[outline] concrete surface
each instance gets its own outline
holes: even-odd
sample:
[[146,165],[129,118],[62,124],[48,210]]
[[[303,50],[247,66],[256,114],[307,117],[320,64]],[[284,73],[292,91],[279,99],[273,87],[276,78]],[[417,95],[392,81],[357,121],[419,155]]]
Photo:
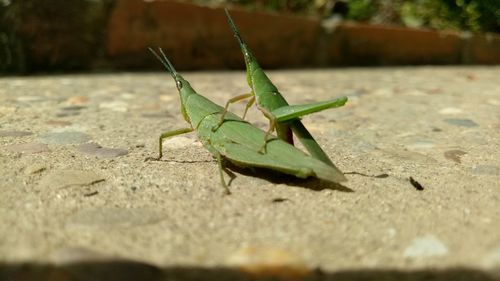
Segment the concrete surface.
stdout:
[[[500,271],[500,86],[500,67],[410,67],[404,68],[302,70],[268,72],[291,104],[315,101],[347,94],[350,99],[347,106],[304,118],[304,122],[334,161],[347,175],[349,181],[341,187],[313,180],[303,181],[269,173],[236,170],[230,186],[233,195],[222,196],[216,163],[192,133],[166,140],[163,161],[144,161],[146,157],[157,156],[157,138],[160,132],[186,126],[179,112],[179,102],[174,83],[166,73],[77,75],[0,78],[0,280],[321,280],[496,280]],[[221,104],[230,97],[247,91],[244,72],[197,72],[184,75],[199,92]],[[248,118],[263,129],[267,123],[253,107]],[[419,191],[407,181],[410,175],[425,188]],[[367,177],[349,172],[371,175],[388,174],[386,178]],[[238,103],[231,110],[241,114],[244,106]]]

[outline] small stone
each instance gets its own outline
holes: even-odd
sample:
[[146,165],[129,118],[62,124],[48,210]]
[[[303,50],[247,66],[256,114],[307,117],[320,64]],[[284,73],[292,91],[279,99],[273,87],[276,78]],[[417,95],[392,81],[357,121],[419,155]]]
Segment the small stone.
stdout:
[[17,152],[21,153],[32,154],[46,152],[50,152],[50,150],[46,144],[34,143],[25,143],[23,144],[17,144],[6,146],[7,149],[13,152]]
[[500,175],[500,168],[496,166],[492,165],[478,165],[472,168],[472,173],[478,175],[487,175],[496,176]]
[[34,102],[43,100],[43,98],[39,96],[21,96],[17,98],[17,101],[20,102]]
[[31,135],[34,133],[27,131],[0,131],[0,137],[19,137]]
[[0,117],[1,117],[8,114],[12,114],[12,113],[16,112],[16,107],[12,107],[0,106]]
[[457,163],[461,163],[461,157],[466,154],[467,154],[466,152],[459,150],[451,150],[444,152],[444,157],[449,160],[453,161]]
[[164,102],[168,102],[173,100],[177,98],[173,95],[162,95],[159,97],[160,101]]
[[432,235],[425,235],[427,236],[417,238],[413,240],[409,246],[405,249],[404,253],[404,257],[409,258],[423,258],[439,256],[443,256],[448,254],[448,249],[445,244],[444,244],[438,239]]
[[47,133],[40,136],[39,139],[42,143],[49,144],[78,144],[86,142],[90,140],[91,138],[90,136],[84,133],[80,132],[73,131],[69,131],[67,132],[57,132]]
[[275,247],[251,246],[245,246],[229,256],[227,261],[230,266],[237,267],[246,272],[258,277],[273,277],[282,280],[299,280],[311,273],[309,268],[295,255],[286,250]]
[[62,126],[68,126],[72,124],[72,123],[68,121],[58,120],[48,120],[46,123],[50,125],[60,126],[64,127]]
[[441,108],[443,109],[439,110],[439,114],[446,115],[450,115],[461,114],[463,111],[459,108],[451,107],[447,107],[445,108]]
[[468,119],[460,119],[450,118],[448,119],[444,119],[445,122],[450,124],[453,125],[463,127],[475,127],[480,126],[472,120]]
[[64,117],[71,116],[75,116],[80,114],[80,110],[81,110],[87,107],[79,105],[78,105],[70,105],[72,106],[68,106],[62,107],[60,112],[55,115],[58,117]]
[[34,164],[30,166],[29,166],[25,169],[25,173],[28,175],[37,174],[42,172],[46,170],[46,166],[41,164]]
[[164,148],[173,149],[178,149],[187,147],[192,145],[196,143],[197,141],[194,139],[189,138],[180,136],[181,137],[173,137],[168,139],[163,142],[163,146]]
[[61,110],[66,111],[78,111],[83,109],[87,107],[85,106],[76,105],[72,105],[70,106],[66,106],[61,108]]
[[164,112],[156,112],[152,113],[144,113],[140,116],[147,118],[164,118],[171,117],[168,113]]
[[488,99],[486,102],[491,105],[499,106],[500,104],[500,100],[492,99]]
[[99,144],[93,143],[86,143],[88,144],[83,144],[78,147],[78,150],[83,153],[86,154],[98,157],[99,158],[114,158],[128,154],[128,151],[125,149],[117,149],[101,147]]
[[111,101],[113,102],[108,102],[99,104],[99,107],[103,109],[108,109],[113,111],[122,112],[126,112],[128,109],[128,105],[126,102],[120,101]]
[[115,227],[126,227],[139,226],[156,223],[161,221],[165,218],[163,214],[153,209],[143,208],[132,209],[130,208],[97,208],[93,209],[86,209],[79,211],[68,219],[68,226]]
[[63,117],[76,116],[80,114],[80,112],[78,111],[61,111],[63,112],[59,112],[54,116],[61,118],[59,117]]
[[127,100],[131,100],[136,98],[137,96],[131,93],[130,93],[124,92],[126,93],[123,93],[119,96],[122,98]]
[[428,149],[430,149],[435,147],[435,144],[431,141],[416,141],[416,142],[406,145],[407,148],[411,150]]
[[84,96],[73,96],[66,100],[65,103],[69,105],[83,105],[88,103],[89,99],[88,97]]
[[111,260],[111,257],[108,257],[102,254],[85,248],[77,247],[69,247],[67,248],[63,248],[58,250],[51,254],[50,259],[53,262],[58,265],[62,265],[75,263],[82,262],[101,262]]
[[373,95],[384,97],[389,97],[393,96],[393,91],[391,89],[383,88],[379,88],[381,89],[376,89],[373,91]]
[[500,246],[497,246],[490,250],[488,254],[484,257],[482,263],[483,261],[484,266],[488,268],[495,269],[499,272],[497,273],[500,274]]
[[411,162],[425,164],[433,164],[437,162],[434,158],[425,155],[417,152],[398,150],[388,150],[390,151],[385,151],[388,157],[395,159],[399,161]]
[[52,172],[44,177],[39,184],[43,187],[60,189],[75,186],[86,186],[101,182],[106,179],[92,171],[88,170],[58,170]]

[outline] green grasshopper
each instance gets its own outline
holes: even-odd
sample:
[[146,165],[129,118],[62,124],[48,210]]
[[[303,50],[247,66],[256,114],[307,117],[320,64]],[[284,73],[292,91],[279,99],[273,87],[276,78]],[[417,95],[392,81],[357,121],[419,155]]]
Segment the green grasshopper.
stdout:
[[266,154],[260,154],[258,150],[266,133],[250,124],[231,112],[225,112],[224,121],[219,124],[224,108],[218,105],[196,92],[191,86],[175,69],[160,47],[161,56],[150,48],[151,52],[157,57],[174,79],[181,99],[181,113],[190,126],[185,128],[162,133],[159,138],[159,160],[162,156],[162,141],[169,137],[186,133],[196,131],[199,139],[207,150],[214,155],[218,163],[221,182],[226,193],[230,193],[224,179],[223,170],[224,170],[223,159],[227,160],[239,167],[254,167],[265,168],[287,174],[293,175],[299,178],[315,177],[337,183],[347,180],[341,172],[318,160],[307,155],[292,145],[278,139],[269,140]]
[[258,107],[270,122],[269,128],[265,136],[265,140],[264,145],[261,150],[265,150],[266,144],[271,134],[275,129],[279,138],[293,145],[293,138],[292,131],[302,143],[311,156],[320,160],[338,170],[329,158],[299,119],[301,116],[331,108],[343,106],[347,101],[347,97],[344,96],[334,100],[302,105],[294,105],[290,106],[275,86],[267,76],[256,60],[243,40],[227,9],[225,9],[229,24],[234,34],[238,41],[244,56],[247,72],[247,81],[251,89],[251,93],[241,95],[231,98],[226,104],[220,122],[222,123],[224,119],[224,115],[227,111],[230,104],[250,97],[243,115],[244,120],[249,108],[256,102]]

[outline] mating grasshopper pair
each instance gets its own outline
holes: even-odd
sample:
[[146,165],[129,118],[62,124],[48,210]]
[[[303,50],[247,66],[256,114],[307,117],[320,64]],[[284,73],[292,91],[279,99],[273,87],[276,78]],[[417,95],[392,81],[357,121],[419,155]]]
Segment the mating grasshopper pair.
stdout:
[[[343,97],[330,101],[302,105],[290,106],[261,68],[242,39],[227,10],[226,11],[229,23],[238,41],[244,56],[247,70],[247,79],[252,93],[237,96],[229,100],[224,108],[198,94],[184,78],[178,74],[173,66],[161,49],[159,54],[149,49],[162,63],[174,79],[181,98],[181,109],[184,119],[191,125],[187,128],[165,132],[159,136],[159,160],[162,156],[162,141],[169,137],[190,132],[196,131],[201,142],[217,158],[222,185],[227,193],[230,193],[223,176],[223,159],[227,160],[238,166],[266,168],[301,178],[314,177],[338,183],[346,180],[344,175],[331,161],[301,122],[299,117],[308,114],[335,107],[343,106],[347,102],[347,97]],[[247,111],[256,102],[257,106],[270,121],[269,129],[265,132],[244,121]],[[250,98],[242,118],[228,111],[229,104],[246,98]],[[293,132],[312,156],[307,155],[293,146]],[[275,129],[279,138],[270,138],[271,134]]]

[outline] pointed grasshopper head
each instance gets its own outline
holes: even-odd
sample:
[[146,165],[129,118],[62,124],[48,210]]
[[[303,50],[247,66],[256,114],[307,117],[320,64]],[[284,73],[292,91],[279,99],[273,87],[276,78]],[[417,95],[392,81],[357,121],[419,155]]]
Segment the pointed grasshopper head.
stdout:
[[184,79],[181,75],[177,73],[175,69],[161,48],[158,47],[159,53],[152,49],[153,48],[148,48],[153,54],[163,65],[171,75],[175,81],[177,89],[178,89],[181,100],[181,110],[183,114],[186,121],[190,122],[186,114],[184,106],[188,96],[195,92],[187,80]]
[[241,49],[244,56],[246,67],[248,71],[247,72],[247,79],[250,86],[252,86],[252,81],[250,75],[253,72],[254,68],[260,68],[260,66],[258,65],[256,60],[253,55],[250,51],[246,44],[243,40],[238,30],[227,9],[225,9],[226,17],[227,15],[228,22],[234,34],[234,35],[237,39]]

